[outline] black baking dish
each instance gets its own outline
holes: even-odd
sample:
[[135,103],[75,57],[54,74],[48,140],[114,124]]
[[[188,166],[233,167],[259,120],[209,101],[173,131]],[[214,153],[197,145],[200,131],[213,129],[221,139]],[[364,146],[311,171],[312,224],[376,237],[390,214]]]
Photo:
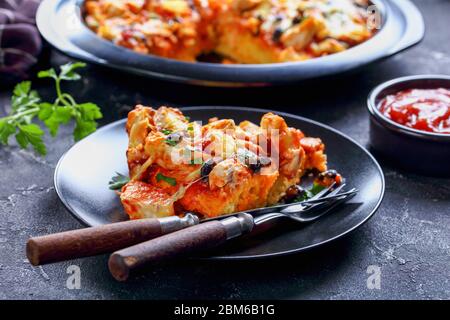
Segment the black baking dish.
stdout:
[[344,72],[358,68],[378,60],[395,54],[417,43],[424,37],[424,23],[421,13],[409,0],[373,0],[372,3],[376,5],[382,17],[382,25],[374,37],[363,43],[343,52],[305,61],[269,64],[240,64],[230,65],[202,62],[193,63],[164,58],[147,54],[140,54],[128,49],[116,45],[99,37],[85,25],[82,12],[83,0],[43,0],[36,16],[37,25],[42,35],[48,42],[61,51],[75,58],[154,78],[194,84],[220,86],[256,86],[297,82]]

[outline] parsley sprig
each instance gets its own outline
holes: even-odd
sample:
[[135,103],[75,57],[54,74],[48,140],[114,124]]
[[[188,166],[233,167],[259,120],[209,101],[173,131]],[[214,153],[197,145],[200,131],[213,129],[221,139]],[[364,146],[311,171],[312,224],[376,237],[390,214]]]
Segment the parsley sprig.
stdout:
[[325,187],[319,184],[315,183],[313,183],[313,185],[308,189],[303,190],[306,191],[295,198],[294,202],[299,202],[307,200],[311,198],[317,194],[325,188]]
[[112,177],[110,181],[109,182],[109,189],[114,190],[119,190],[130,181],[130,178],[129,177],[118,172],[116,172],[116,175]]
[[24,149],[31,145],[38,154],[45,155],[47,152],[46,147],[43,141],[44,132],[38,124],[32,122],[36,117],[43,123],[53,138],[57,135],[60,125],[66,124],[71,120],[75,120],[75,128],[73,134],[75,141],[78,141],[96,130],[97,126],[96,120],[102,118],[102,114],[98,106],[93,103],[77,103],[71,95],[62,91],[61,86],[61,81],[73,81],[80,80],[81,76],[74,71],[79,68],[85,67],[85,63],[77,62],[75,63],[69,63],[61,66],[59,74],[52,68],[38,73],[38,78],[50,78],[55,81],[56,99],[52,102],[43,102],[36,90],[31,90],[31,81],[25,81],[17,84],[13,91],[11,102],[11,111],[9,115],[0,119],[0,143],[7,145],[11,136],[15,135],[16,140],[20,147]]

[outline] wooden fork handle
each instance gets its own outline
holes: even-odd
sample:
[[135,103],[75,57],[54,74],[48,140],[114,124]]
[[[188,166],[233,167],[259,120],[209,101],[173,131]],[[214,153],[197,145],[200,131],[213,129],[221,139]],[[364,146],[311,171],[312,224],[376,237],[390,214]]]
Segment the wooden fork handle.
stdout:
[[182,218],[175,216],[157,219],[152,218],[114,223],[96,227],[92,227],[53,234],[29,239],[26,246],[26,252],[28,259],[32,265],[38,265],[72,259],[113,252],[122,248],[128,247],[141,242],[146,241],[177,230],[197,224],[199,222],[198,217],[188,214]]
[[241,214],[237,217],[232,217],[219,221],[213,221],[207,222],[181,230],[126,248],[116,252],[111,255],[108,263],[110,272],[116,280],[123,281],[127,280],[131,273],[147,265],[152,265],[177,258],[186,256],[219,246],[228,240],[250,231],[253,227],[253,218],[247,214]]

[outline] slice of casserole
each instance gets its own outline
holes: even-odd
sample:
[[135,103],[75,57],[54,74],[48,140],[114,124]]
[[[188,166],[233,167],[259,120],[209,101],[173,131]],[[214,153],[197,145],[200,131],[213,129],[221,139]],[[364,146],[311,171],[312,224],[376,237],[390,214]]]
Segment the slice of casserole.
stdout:
[[306,171],[313,169],[321,172],[326,170],[326,157],[324,153],[324,146],[320,139],[307,137],[298,129],[288,127],[283,118],[270,112],[263,116],[259,125],[246,121],[237,124],[231,119],[212,119],[206,124],[192,122],[177,109],[165,107],[155,109],[138,105],[129,115],[126,127],[129,137],[127,156],[131,181],[122,188],[120,197],[126,211],[131,219],[166,216],[191,211],[207,218],[274,204],[284,197],[288,188],[298,183]]

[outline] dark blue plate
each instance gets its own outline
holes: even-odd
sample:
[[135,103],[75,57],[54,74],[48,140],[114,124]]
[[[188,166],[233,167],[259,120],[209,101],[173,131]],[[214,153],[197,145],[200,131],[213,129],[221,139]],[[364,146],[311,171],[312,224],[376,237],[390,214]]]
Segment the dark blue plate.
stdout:
[[[368,220],[375,212],[381,203],[384,193],[384,178],[382,170],[374,158],[362,147],[350,138],[332,128],[304,118],[280,112],[272,111],[284,117],[289,125],[303,130],[307,135],[320,137],[326,145],[329,167],[338,170],[346,179],[350,187],[355,187],[360,191],[350,202],[315,222],[308,225],[284,224],[267,233],[232,244],[215,252],[211,259],[245,259],[290,254],[319,246],[341,237],[356,229]],[[108,125],[74,145],[60,160],[55,171],[54,181],[57,194],[70,212],[85,225],[94,226],[120,221],[127,219],[117,195],[108,188],[108,182],[115,172],[128,173],[125,153],[128,141],[124,126],[125,119]],[[236,122],[247,120],[258,123],[264,113],[271,110],[228,107],[192,107],[181,109],[193,120],[205,121],[214,116],[221,118],[233,118]]]
[[201,62],[195,63],[184,62],[151,55],[140,54],[128,49],[116,45],[99,37],[84,25],[82,14],[82,6],[83,0],[44,0],[41,4],[36,17],[38,27],[42,35],[48,42],[61,51],[75,58],[123,70],[129,72],[174,81],[205,85],[226,86],[241,86],[279,84],[305,80],[344,72],[361,67],[380,59],[397,53],[417,43],[424,37],[424,24],[422,16],[416,7],[408,0],[372,0],[381,14],[382,26],[373,38],[344,52],[300,62],[252,65],[237,64],[233,65],[227,65]]

